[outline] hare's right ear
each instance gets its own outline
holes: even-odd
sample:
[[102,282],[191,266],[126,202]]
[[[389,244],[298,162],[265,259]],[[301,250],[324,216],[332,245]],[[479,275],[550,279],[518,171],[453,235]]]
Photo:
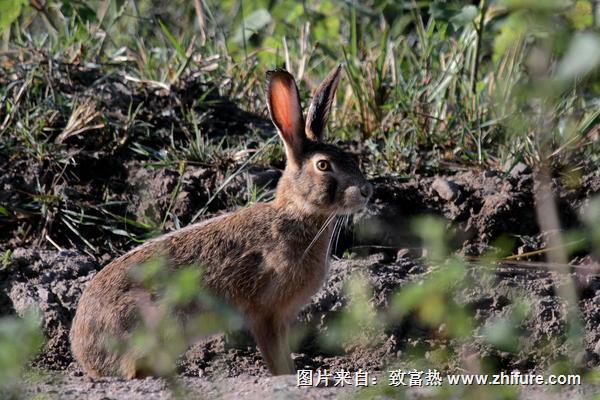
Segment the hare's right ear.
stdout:
[[304,129],[304,121],[301,108],[299,95],[297,86],[291,74],[286,71],[281,69],[267,72],[267,102],[271,118],[278,130],[284,142],[286,150],[286,155],[289,162],[299,166],[301,156],[306,140]]
[[306,135],[310,140],[321,141],[323,137],[324,132],[339,81],[342,65],[340,64],[337,68],[333,69],[319,86],[315,93],[309,108],[306,123]]

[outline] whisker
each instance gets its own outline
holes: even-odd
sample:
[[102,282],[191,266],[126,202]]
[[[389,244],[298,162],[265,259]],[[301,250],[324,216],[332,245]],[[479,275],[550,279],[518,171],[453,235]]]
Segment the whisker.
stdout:
[[361,236],[361,230],[364,225],[363,226],[364,220],[365,219],[359,219],[358,222],[353,219],[351,228],[352,234],[352,246],[354,246],[357,242],[359,243]]
[[338,218],[335,223],[334,227],[333,232],[329,240],[326,255],[327,253],[327,257],[329,257],[331,248],[336,230],[339,225],[341,224],[341,218]]
[[335,232],[334,233],[335,239],[335,243],[334,252],[337,253],[338,249],[338,244],[339,238],[343,228],[344,221],[343,217],[341,217],[339,223],[336,228],[337,228]]
[[347,229],[349,225],[349,221],[351,216],[352,215],[348,214],[343,216],[343,218],[339,221],[341,222],[339,225],[335,242],[334,252],[337,252],[338,248],[339,239],[343,230],[347,230]]
[[306,256],[308,252],[316,242],[320,236],[327,227],[331,221],[335,218],[335,214],[333,211],[327,218],[315,236],[305,250],[302,257],[301,256],[301,261]]
[[338,247],[338,243],[341,232],[343,228],[345,216],[341,218],[340,217],[339,224],[336,226],[337,230],[335,230],[333,236],[331,237],[335,237],[335,244],[333,252],[336,253],[337,253]]

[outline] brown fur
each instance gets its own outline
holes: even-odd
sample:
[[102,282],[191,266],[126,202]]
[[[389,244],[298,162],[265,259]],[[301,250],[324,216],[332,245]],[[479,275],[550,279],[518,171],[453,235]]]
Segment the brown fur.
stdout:
[[[312,104],[311,126],[305,129],[298,98],[286,99],[298,94],[292,76],[281,70],[270,72],[268,94],[271,115],[285,143],[288,164],[278,186],[275,201],[262,203],[176,231],[153,240],[112,261],[96,275],[81,297],[71,331],[71,344],[74,355],[90,376],[120,375],[126,378],[139,378],[151,373],[140,369],[139,356],[133,353],[111,350],[110,340],[125,340],[140,321],[140,310],[152,307],[155,301],[152,294],[140,287],[131,277],[132,268],[158,256],[166,257],[170,266],[204,265],[203,285],[213,293],[237,308],[246,319],[269,368],[274,374],[294,372],[287,341],[288,326],[300,309],[321,286],[327,273],[330,242],[333,230],[330,216],[352,212],[364,206],[372,191],[352,159],[338,148],[320,142],[340,71],[338,67],[323,83],[314,99],[328,104]],[[316,167],[318,160],[327,160],[332,169],[323,172]]]

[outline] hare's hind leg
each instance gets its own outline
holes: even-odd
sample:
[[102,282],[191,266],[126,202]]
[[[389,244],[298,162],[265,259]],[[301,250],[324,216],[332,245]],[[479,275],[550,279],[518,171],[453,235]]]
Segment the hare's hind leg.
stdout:
[[[132,344],[130,340],[132,332],[140,326],[142,316],[140,312],[152,306],[151,297],[149,293],[139,290],[115,293],[110,291],[98,293],[96,287],[90,287],[83,294],[80,300],[71,331],[71,345],[74,356],[90,376],[96,378],[104,376],[120,376],[130,379],[150,375],[145,373],[139,368],[141,355],[131,349]],[[140,305],[146,305],[144,309],[140,311]]]
[[254,337],[269,369],[274,375],[289,374],[293,374],[295,370],[291,357],[288,339],[288,321],[275,315],[254,315],[250,321],[250,327]]

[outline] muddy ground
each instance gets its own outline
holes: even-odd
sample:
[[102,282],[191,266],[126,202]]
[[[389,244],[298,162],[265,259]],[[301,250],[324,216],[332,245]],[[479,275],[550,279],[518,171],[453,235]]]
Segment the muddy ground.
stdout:
[[[433,357],[448,349],[447,371],[453,371],[477,358],[489,370],[544,371],[552,363],[568,358],[581,372],[600,366],[600,270],[598,251],[584,245],[570,255],[569,265],[556,266],[540,265],[544,254],[525,257],[526,263],[499,263],[491,268],[477,257],[494,252],[499,238],[509,238],[511,253],[528,253],[546,246],[547,233],[540,232],[535,213],[535,170],[517,161],[504,167],[416,171],[404,177],[380,174],[370,176],[375,188],[372,204],[347,227],[334,247],[334,257],[327,283],[298,317],[296,330],[303,333],[295,345],[294,360],[297,368],[366,369],[384,377],[386,368],[409,365],[414,359]],[[165,380],[151,379],[131,382],[109,379],[93,382],[85,377],[69,351],[68,333],[79,296],[87,283],[109,260],[137,244],[131,237],[142,238],[150,231],[142,227],[105,224],[69,224],[68,212],[80,212],[103,221],[116,214],[138,221],[157,221],[170,214],[161,228],[168,230],[191,222],[205,203],[210,202],[198,220],[235,209],[249,200],[248,181],[272,194],[283,166],[281,158],[271,164],[249,163],[236,156],[184,164],[161,164],[126,147],[133,141],[161,150],[172,139],[165,136],[176,120],[182,127],[175,140],[185,141],[185,122],[181,118],[184,108],[203,115],[202,130],[210,137],[242,135],[249,130],[260,130],[259,138],[274,135],[265,118],[247,113],[214,93],[199,79],[191,78],[168,90],[145,86],[116,75],[102,80],[99,70],[79,68],[57,72],[55,86],[82,103],[91,98],[104,123],[123,136],[115,142],[105,134],[62,136],[70,160],[61,171],[50,161],[0,153],[0,202],[15,206],[1,219],[0,250],[10,251],[11,259],[0,268],[0,315],[21,314],[31,305],[41,309],[46,344],[33,363],[24,394],[28,397],[43,394],[49,398],[79,398],[88,393],[94,398],[168,398],[172,393]],[[271,378],[247,331],[219,334],[193,346],[178,362],[179,383],[191,396],[235,398],[332,398],[354,392],[352,388],[297,389],[292,377]],[[414,216],[433,215],[443,219],[451,238],[450,250],[470,261],[456,282],[450,282],[445,300],[473,316],[469,341],[454,340],[442,325],[437,331],[421,321],[416,310],[403,314],[394,307],[394,297],[398,290],[438,275],[450,266],[428,262],[421,242],[411,229]],[[562,229],[585,229],[580,215],[600,189],[600,172],[583,163],[575,183],[556,173],[550,189],[557,201]],[[332,335],[344,311],[353,306],[346,290],[351,279],[357,278],[368,287],[368,303],[385,322],[368,332],[368,340],[338,340]],[[494,329],[498,320],[513,318],[514,307],[526,297],[530,312],[515,323],[519,346],[513,350],[485,340],[486,329]],[[578,348],[568,341],[565,300],[559,296],[562,286],[575,282],[577,307],[582,323]],[[146,137],[127,124],[126,110],[140,108],[139,123],[157,127],[155,134]],[[30,196],[42,187],[57,200],[40,213]],[[354,143],[341,143],[368,165],[369,157]],[[593,393],[594,387],[570,388],[572,396]],[[212,196],[233,171],[238,174],[216,196]],[[201,93],[209,93],[209,107],[194,101]],[[545,396],[544,392],[531,388],[522,397]],[[420,389],[410,393],[416,398],[428,397],[431,393]],[[58,118],[47,123],[62,126],[67,122]],[[260,147],[258,143],[246,143],[249,149]],[[51,134],[58,141],[60,129]]]

